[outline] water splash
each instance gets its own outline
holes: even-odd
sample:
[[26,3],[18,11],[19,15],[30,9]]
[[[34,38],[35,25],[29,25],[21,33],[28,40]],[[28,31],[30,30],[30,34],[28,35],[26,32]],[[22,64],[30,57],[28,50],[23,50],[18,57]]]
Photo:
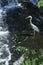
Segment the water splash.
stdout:
[[8,0],[8,4],[11,3],[13,3],[18,4],[18,0]]
[[[4,65],[9,65],[9,61],[11,60],[11,55],[9,47],[7,43],[9,43],[8,37],[9,35],[8,27],[6,25],[4,20],[3,22],[3,18],[6,16],[3,14],[6,14],[5,10],[4,12],[2,8],[0,8],[0,63],[1,63],[5,62],[4,63]],[[2,64],[2,65],[3,65],[3,64]]]
[[3,44],[3,45],[0,50],[1,50],[0,54],[1,52],[0,59],[0,63],[3,62],[5,62],[5,65],[9,65],[9,61],[11,60],[11,54],[7,44]]
[[24,6],[20,5],[22,4],[17,1],[19,0],[8,0],[8,5],[4,6],[4,9],[7,10],[12,8],[12,9],[16,7],[21,7],[22,8]]

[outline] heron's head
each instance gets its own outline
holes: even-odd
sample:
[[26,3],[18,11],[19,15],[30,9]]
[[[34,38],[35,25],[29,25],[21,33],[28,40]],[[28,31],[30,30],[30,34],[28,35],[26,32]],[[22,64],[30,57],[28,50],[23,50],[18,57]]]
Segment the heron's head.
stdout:
[[25,18],[27,19],[31,19],[32,21],[32,16],[28,16],[28,17]]

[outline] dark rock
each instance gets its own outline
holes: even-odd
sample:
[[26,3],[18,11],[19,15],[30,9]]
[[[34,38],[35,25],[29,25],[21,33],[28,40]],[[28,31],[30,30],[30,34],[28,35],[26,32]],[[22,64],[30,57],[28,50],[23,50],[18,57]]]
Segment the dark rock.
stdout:
[[16,4],[14,7],[14,3],[12,7],[11,5],[9,9],[9,6],[5,6],[4,9],[5,10],[6,10],[7,17],[6,18],[6,22],[8,25],[8,27],[11,32],[14,31],[22,31],[26,29],[29,30],[30,26],[29,20],[26,20],[26,17],[30,15],[33,17],[33,21],[32,19],[33,24],[34,24],[39,27],[40,31],[42,31],[43,29],[43,19],[39,16],[41,16],[40,13],[40,11],[38,7],[30,2],[22,2],[22,6],[24,6],[22,8],[17,6]]

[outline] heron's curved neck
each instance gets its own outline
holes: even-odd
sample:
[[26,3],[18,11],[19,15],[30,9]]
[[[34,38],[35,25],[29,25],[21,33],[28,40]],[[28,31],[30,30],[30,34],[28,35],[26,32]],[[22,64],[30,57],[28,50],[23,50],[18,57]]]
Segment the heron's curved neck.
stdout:
[[30,25],[32,23],[32,19],[30,19]]

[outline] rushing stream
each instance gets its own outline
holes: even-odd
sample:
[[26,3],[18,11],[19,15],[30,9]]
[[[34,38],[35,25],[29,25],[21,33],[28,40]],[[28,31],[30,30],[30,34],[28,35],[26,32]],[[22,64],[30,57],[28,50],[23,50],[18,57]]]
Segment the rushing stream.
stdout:
[[[0,64],[3,65],[9,65],[9,61],[11,60],[11,54],[8,43],[9,43],[9,38],[8,40],[9,34],[8,27],[6,23],[5,24],[6,20],[5,18],[6,14],[6,10],[5,12],[1,6],[0,4]],[[19,62],[20,65],[20,60],[22,62],[24,59],[22,55],[20,59],[18,59],[18,61],[17,61],[12,65],[19,65],[17,63]],[[14,3],[14,0],[12,0],[11,3]],[[18,1],[16,0],[15,3],[18,3]],[[7,7],[9,8],[13,7],[11,6]],[[10,0],[8,2],[9,5],[10,1]],[[0,0],[0,2],[1,2],[1,1]],[[10,3],[10,5],[11,5],[11,4]]]
[[[9,61],[11,60],[11,55],[10,50],[8,45],[9,41],[8,39],[9,33],[7,25],[6,25],[4,20],[3,22],[4,17],[5,17],[4,13],[6,12],[2,10],[4,9],[0,9],[0,63],[3,65],[9,65]],[[20,65],[21,62],[23,62],[24,58],[23,56],[25,55],[22,55],[17,61],[12,64],[15,65]]]
[[5,10],[4,12],[2,8],[0,8],[0,63],[2,63],[2,65],[3,65],[4,62],[4,65],[9,65],[9,60],[11,60],[11,55],[8,44],[6,43],[9,43],[8,37],[9,33],[7,25],[5,24],[4,17],[5,15],[4,14]]

